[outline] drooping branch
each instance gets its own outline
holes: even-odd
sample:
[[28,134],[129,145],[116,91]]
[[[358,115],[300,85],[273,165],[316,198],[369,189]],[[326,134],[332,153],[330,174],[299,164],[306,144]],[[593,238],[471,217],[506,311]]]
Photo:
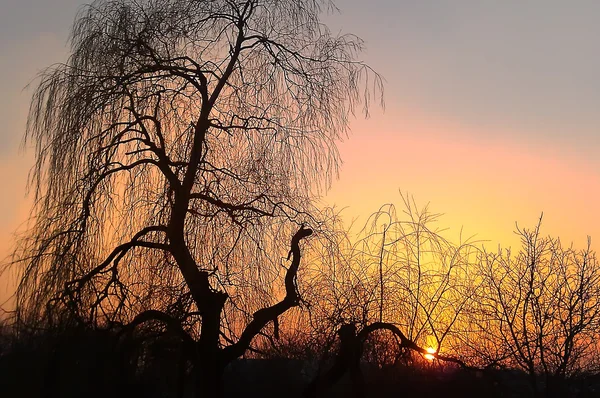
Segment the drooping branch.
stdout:
[[361,344],[365,341],[370,333],[379,330],[387,330],[391,332],[400,339],[400,347],[409,349],[417,352],[423,355],[430,355],[434,358],[442,361],[454,363],[466,369],[477,369],[477,368],[469,365],[457,358],[441,355],[437,352],[433,353],[418,345],[410,339],[394,324],[383,322],[375,322],[365,327],[358,333],[358,337]]
[[163,226],[151,226],[143,229],[134,235],[131,240],[116,247],[107,257],[104,261],[80,278],[70,281],[66,285],[67,292],[71,292],[73,285],[76,285],[75,291],[79,289],[96,275],[101,272],[113,262],[118,262],[131,248],[140,247],[163,250],[169,250],[169,246],[165,244],[140,240],[145,235],[151,232],[159,231],[160,232],[166,232],[166,228]]
[[196,345],[193,339],[183,328],[178,320],[161,311],[155,310],[148,310],[139,314],[128,324],[124,326],[119,335],[128,334],[132,333],[136,327],[144,323],[152,321],[157,321],[165,324],[166,328],[174,334],[180,337],[187,350],[194,352]]

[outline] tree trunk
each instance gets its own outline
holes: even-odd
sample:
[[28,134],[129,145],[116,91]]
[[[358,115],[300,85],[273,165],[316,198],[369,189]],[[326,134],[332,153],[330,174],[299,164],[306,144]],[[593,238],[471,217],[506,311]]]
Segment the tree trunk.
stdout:
[[207,302],[203,303],[202,310],[202,319],[201,334],[198,343],[198,355],[196,367],[196,398],[205,397],[222,397],[223,393],[222,384],[222,379],[225,366],[223,359],[222,351],[219,346],[221,313],[227,297],[226,293],[220,292],[212,292],[206,296]]
[[352,324],[347,324],[341,326],[338,332],[340,343],[339,350],[332,367],[323,375],[318,374],[312,382],[305,388],[304,395],[305,398],[316,398],[321,396],[325,396],[326,392],[348,372],[349,372],[353,388],[353,395],[358,398],[364,397],[365,391],[364,378],[360,368],[361,350],[361,345],[357,335],[355,326]]
[[537,376],[535,372],[535,371],[530,369],[529,371],[529,375],[530,385],[532,387],[533,397],[536,398],[541,398],[542,394],[540,390]]

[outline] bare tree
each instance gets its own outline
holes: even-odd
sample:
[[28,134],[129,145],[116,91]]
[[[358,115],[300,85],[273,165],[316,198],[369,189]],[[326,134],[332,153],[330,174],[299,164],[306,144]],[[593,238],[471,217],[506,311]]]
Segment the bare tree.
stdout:
[[[226,363],[244,354],[258,332],[300,301],[295,281],[300,263],[300,240],[312,233],[303,223],[319,226],[312,198],[328,186],[338,167],[337,140],[346,134],[348,118],[360,103],[366,110],[373,93],[381,93],[381,79],[356,57],[363,43],[353,35],[333,36],[319,20],[320,12],[334,6],[326,0],[99,0],[84,8],[76,20],[71,37],[71,55],[67,62],[44,72],[31,104],[26,141],[35,143],[37,160],[32,181],[36,196],[31,229],[20,241],[13,261],[23,265],[23,276],[17,294],[17,309],[21,321],[68,319],[95,326],[157,322],[186,341],[195,365],[200,387],[207,396],[217,395],[217,381]],[[288,267],[282,265],[287,253]]]
[[[385,205],[369,217],[363,227],[356,232],[339,228],[326,239],[311,242],[312,249],[307,252],[307,256],[316,256],[311,263],[310,280],[303,281],[303,296],[310,305],[311,324],[321,336],[331,336],[324,348],[334,349],[335,334],[343,325],[354,324],[360,330],[370,330],[362,334],[361,359],[381,367],[402,362],[406,364],[422,361],[421,354],[433,351],[440,357],[446,353],[457,358],[462,354],[459,349],[462,341],[464,320],[478,283],[474,265],[477,259],[478,249],[468,241],[456,244],[444,237],[444,232],[437,225],[439,215],[430,212],[427,206],[419,209],[410,197],[403,195],[404,210],[401,214],[392,203]],[[403,331],[402,337],[390,328]],[[425,348],[415,351],[416,346]]]
[[369,270],[377,282],[377,298],[378,315],[376,320],[380,322],[392,322],[402,326],[408,338],[439,351],[456,328],[473,291],[473,277],[472,267],[477,251],[472,242],[461,240],[456,244],[444,237],[444,231],[437,226],[440,215],[430,212],[427,205],[420,210],[412,198],[402,196],[404,203],[403,214],[398,214],[395,205],[385,205],[372,215],[362,232],[355,249],[360,253],[358,268]]
[[477,308],[473,311],[470,329],[474,333],[467,333],[465,343],[481,358],[524,370],[529,376],[532,389],[535,395],[564,396],[564,382],[569,376],[586,370],[597,353],[595,343],[600,320],[600,268],[589,244],[583,251],[563,247],[559,239],[540,235],[541,217],[538,225],[532,230],[518,228],[517,232],[521,237],[522,247],[515,256],[509,250],[483,253],[479,265],[482,283],[472,304]]
[[454,334],[460,331],[461,320],[475,290],[476,278],[473,267],[478,251],[470,241],[455,243],[443,237],[443,231],[436,225],[440,215],[430,212],[426,206],[420,210],[412,199],[403,195],[404,213],[398,212],[393,204],[386,204],[372,214],[354,239],[349,237],[350,233],[337,239],[329,250],[329,257],[336,260],[329,265],[326,258],[319,262],[323,268],[320,288],[315,288],[327,302],[318,306],[317,311],[328,311],[336,327],[347,322],[353,322],[364,327],[374,322],[388,322],[399,326],[410,340],[438,351],[445,347],[453,351]]

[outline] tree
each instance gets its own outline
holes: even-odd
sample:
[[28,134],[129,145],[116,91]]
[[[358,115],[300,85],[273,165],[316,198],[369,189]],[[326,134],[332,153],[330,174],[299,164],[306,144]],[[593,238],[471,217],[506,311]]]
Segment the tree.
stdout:
[[[407,339],[425,347],[434,348],[436,352],[457,352],[456,345],[462,330],[462,323],[473,296],[477,282],[474,267],[478,252],[474,242],[462,241],[456,244],[445,238],[438,224],[440,215],[430,212],[427,205],[420,210],[408,195],[402,195],[404,208],[401,214],[393,204],[385,204],[368,218],[363,228],[353,237],[351,233],[332,235],[327,245],[320,249],[323,254],[315,263],[321,266],[305,297],[317,303],[312,312],[313,317],[319,318],[318,325],[330,324],[329,330],[335,330],[348,321],[364,328],[376,322],[394,324],[405,333]],[[395,351],[398,345],[394,339],[387,343],[380,341],[383,350],[371,353],[365,350],[365,355],[383,364],[409,358],[414,350]]]
[[[346,134],[348,118],[361,103],[366,111],[372,94],[380,93],[381,80],[356,57],[363,43],[353,35],[333,36],[319,20],[321,11],[334,5],[324,0],[98,0],[84,9],[77,18],[71,35],[71,54],[67,62],[44,71],[31,103],[26,142],[35,142],[36,158],[32,181],[35,192],[32,227],[20,241],[13,262],[23,264],[23,276],[17,292],[17,312],[21,322],[75,322],[102,328],[125,324],[130,329],[146,322],[157,323],[186,342],[202,390],[207,395],[217,395],[217,381],[227,363],[245,353],[255,336],[270,323],[277,329],[278,317],[300,301],[295,284],[301,256],[300,241],[312,233],[305,223],[318,228],[320,219],[313,198],[327,188],[339,165],[336,141]],[[288,252],[289,267],[285,268],[280,259]]]
[[528,374],[532,391],[535,396],[542,396],[542,391],[546,397],[565,396],[565,381],[572,375],[589,370],[597,353],[597,332],[600,320],[600,268],[589,241],[586,249],[576,250],[571,247],[563,247],[559,239],[542,236],[540,232],[541,219],[535,229],[516,229],[521,238],[522,247],[515,256],[509,250],[483,253],[478,266],[482,282],[473,302],[472,320],[469,333],[465,336],[465,344],[471,347],[475,355],[485,360],[521,369]]

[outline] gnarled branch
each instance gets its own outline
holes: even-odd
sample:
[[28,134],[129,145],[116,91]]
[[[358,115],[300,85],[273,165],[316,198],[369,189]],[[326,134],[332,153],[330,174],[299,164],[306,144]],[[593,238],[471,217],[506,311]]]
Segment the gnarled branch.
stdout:
[[311,235],[313,231],[302,226],[292,238],[291,249],[288,255],[288,259],[292,258],[292,263],[288,269],[285,278],[285,283],[286,295],[281,301],[271,306],[259,310],[254,313],[253,319],[246,327],[242,333],[237,343],[226,347],[223,352],[226,362],[239,357],[248,349],[253,338],[270,322],[275,322],[277,318],[291,308],[297,306],[300,298],[296,288],[295,281],[300,264],[301,254],[299,244],[300,240]]

